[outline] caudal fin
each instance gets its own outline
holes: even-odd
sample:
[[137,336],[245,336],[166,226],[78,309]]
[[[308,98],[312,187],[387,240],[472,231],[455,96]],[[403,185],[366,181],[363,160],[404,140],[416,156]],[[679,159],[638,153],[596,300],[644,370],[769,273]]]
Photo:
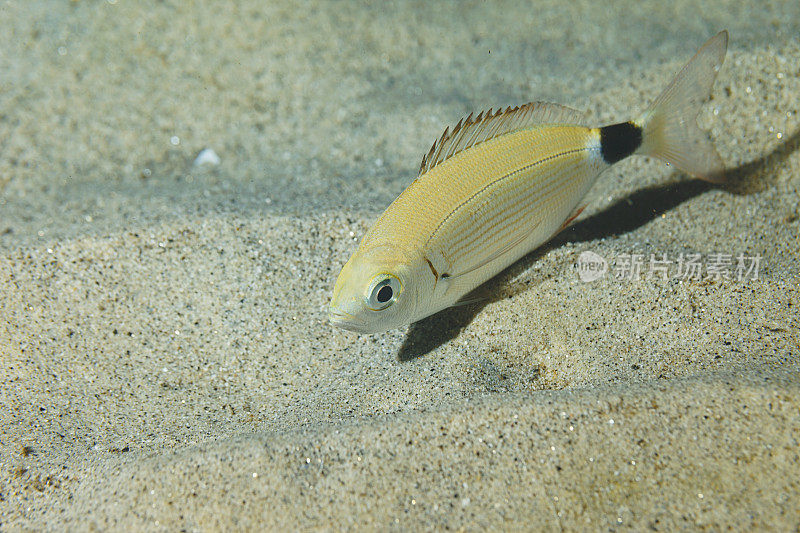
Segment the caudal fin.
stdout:
[[643,130],[642,143],[636,153],[657,157],[694,176],[715,183],[724,182],[724,164],[707,135],[697,125],[696,118],[703,103],[708,99],[717,74],[721,67],[727,50],[728,31],[722,31],[705,43],[636,123]]

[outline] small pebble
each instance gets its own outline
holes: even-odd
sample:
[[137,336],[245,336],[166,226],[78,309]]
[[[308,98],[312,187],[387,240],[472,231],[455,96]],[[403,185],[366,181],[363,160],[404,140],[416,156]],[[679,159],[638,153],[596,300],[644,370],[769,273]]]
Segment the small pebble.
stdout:
[[201,151],[196,158],[193,164],[196,166],[200,166],[205,164],[209,164],[214,166],[219,165],[221,161],[220,157],[216,154],[214,150],[209,148],[206,148]]

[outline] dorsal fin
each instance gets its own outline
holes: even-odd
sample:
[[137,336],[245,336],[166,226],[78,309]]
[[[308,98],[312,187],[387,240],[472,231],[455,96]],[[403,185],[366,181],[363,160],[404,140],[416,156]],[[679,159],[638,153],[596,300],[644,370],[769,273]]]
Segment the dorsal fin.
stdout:
[[439,139],[434,142],[429,152],[423,157],[419,172],[420,176],[455,154],[495,137],[530,127],[534,125],[555,124],[583,125],[584,114],[576,110],[556,104],[541,102],[532,102],[525,105],[483,112],[474,117],[472,113],[451,129],[447,127]]

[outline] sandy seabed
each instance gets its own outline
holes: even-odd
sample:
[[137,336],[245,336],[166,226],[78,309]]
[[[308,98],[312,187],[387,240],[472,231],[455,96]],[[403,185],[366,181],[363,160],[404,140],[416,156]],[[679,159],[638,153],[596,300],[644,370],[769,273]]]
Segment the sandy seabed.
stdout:
[[[215,2],[72,2],[5,2],[0,8],[0,466],[0,528],[10,530],[466,529],[549,530],[797,529],[800,525],[800,211],[800,6],[797,2],[635,3],[558,2],[397,4]],[[724,27],[732,33],[729,51],[711,100],[699,117],[730,169],[728,185],[717,187],[692,180],[655,161],[632,158],[604,174],[590,193],[591,203],[577,224],[482,288],[483,302],[450,310],[400,331],[364,337],[330,328],[325,315],[335,275],[373,220],[413,178],[421,156],[443,129],[471,111],[541,99],[585,109],[596,124],[629,119],[648,104],[702,43]],[[650,277],[647,257],[676,259],[691,253],[732,258],[730,275],[683,279],[674,271]],[[588,250],[616,264],[639,253],[645,260],[641,280],[605,278],[583,284],[573,265]],[[737,276],[738,256],[759,258],[757,275]],[[220,165],[194,166],[194,158],[206,147],[220,155]]]

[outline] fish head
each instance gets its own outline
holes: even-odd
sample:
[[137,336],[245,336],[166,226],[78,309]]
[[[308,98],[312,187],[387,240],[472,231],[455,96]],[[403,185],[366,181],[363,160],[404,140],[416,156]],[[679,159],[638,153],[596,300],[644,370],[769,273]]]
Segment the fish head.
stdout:
[[425,264],[423,259],[390,244],[361,246],[344,266],[336,281],[329,312],[329,319],[334,326],[360,333],[378,333],[403,326],[420,318],[420,303],[424,301],[424,294],[432,289],[424,275]]

